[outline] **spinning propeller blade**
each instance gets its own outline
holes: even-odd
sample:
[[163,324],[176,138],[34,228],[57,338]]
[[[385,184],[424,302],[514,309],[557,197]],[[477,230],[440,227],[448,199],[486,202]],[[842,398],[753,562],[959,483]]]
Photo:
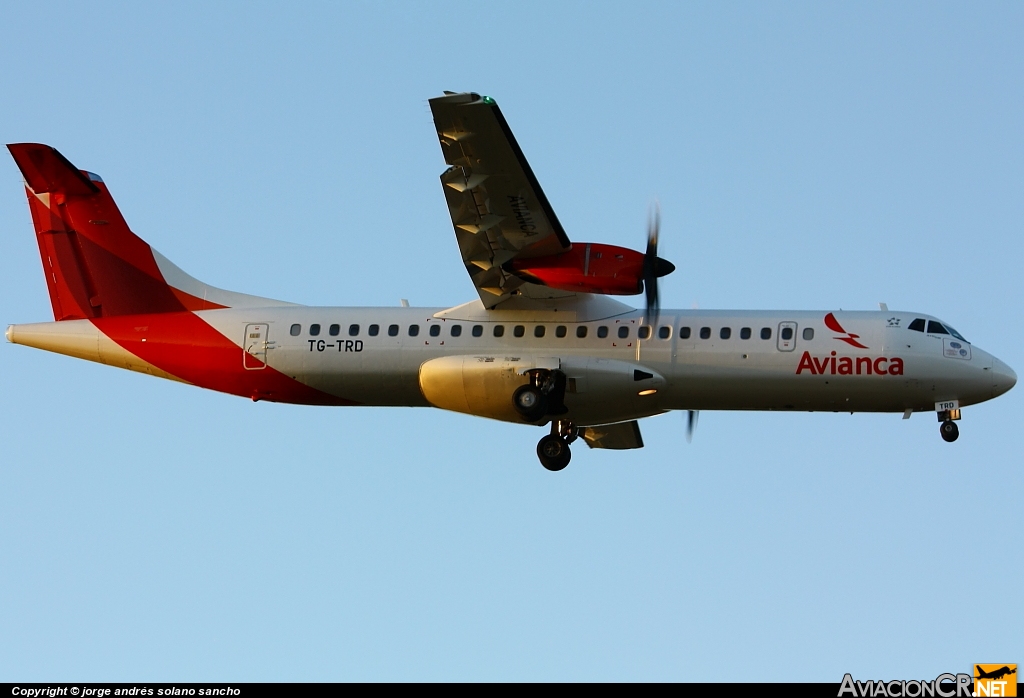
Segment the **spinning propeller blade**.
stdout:
[[660,303],[657,279],[670,273],[675,269],[673,264],[657,256],[657,251],[660,226],[660,208],[656,201],[652,206],[649,216],[647,246],[643,266],[643,283],[646,300],[645,306],[647,322],[653,326],[657,321],[660,309]]
[[686,438],[688,443],[692,441],[693,436],[699,416],[699,411],[695,410],[688,410],[687,415],[687,434]]

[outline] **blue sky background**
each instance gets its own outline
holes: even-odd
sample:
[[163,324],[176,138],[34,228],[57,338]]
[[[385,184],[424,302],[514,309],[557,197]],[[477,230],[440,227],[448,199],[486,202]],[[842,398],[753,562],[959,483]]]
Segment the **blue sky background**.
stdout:
[[[643,421],[645,450],[621,453],[578,450],[566,472],[546,473],[533,455],[539,430],[424,409],[332,409],[260,404],[4,343],[0,354],[0,681],[393,679],[812,680],[926,678],[981,662],[1022,662],[1022,389],[965,411],[958,443],[942,443],[934,416],[704,413],[691,445],[679,413]],[[1024,6],[1018,3],[311,3],[98,3],[6,3],[0,13],[0,134],[5,142],[41,141],[104,177],[132,228],[187,271],[219,287],[321,305],[454,305],[476,297],[460,261],[438,178],[444,166],[425,100],[447,89],[495,96],[571,238],[641,247],[649,202],[661,200],[664,255],[678,266],[661,287],[665,307],[836,309],[894,308],[934,313],[1020,372],[1024,367],[1021,291],[1024,207]],[[0,159],[0,325],[52,319],[18,170],[6,155]]]

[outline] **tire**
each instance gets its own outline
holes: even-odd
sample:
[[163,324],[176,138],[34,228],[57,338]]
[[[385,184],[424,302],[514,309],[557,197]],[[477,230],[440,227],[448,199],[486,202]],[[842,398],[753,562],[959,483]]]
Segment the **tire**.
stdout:
[[944,441],[951,443],[957,440],[959,433],[957,425],[952,421],[945,421],[940,426],[940,433]]
[[523,385],[516,389],[513,395],[512,401],[515,409],[527,422],[534,422],[538,421],[545,416],[547,409],[547,403],[546,396],[536,387],[532,385]]
[[561,437],[554,435],[547,435],[540,440],[537,446],[537,454],[540,461],[543,466],[550,471],[559,471],[565,468],[569,463],[571,459],[571,452],[570,448]]

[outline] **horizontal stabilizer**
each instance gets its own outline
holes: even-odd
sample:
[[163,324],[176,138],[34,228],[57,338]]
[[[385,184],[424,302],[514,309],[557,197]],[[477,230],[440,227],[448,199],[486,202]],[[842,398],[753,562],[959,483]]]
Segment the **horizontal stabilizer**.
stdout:
[[37,194],[61,192],[69,196],[88,196],[99,192],[98,187],[92,182],[87,174],[77,169],[58,151],[50,146],[32,143],[8,144],[9,150],[22,172],[29,187]]

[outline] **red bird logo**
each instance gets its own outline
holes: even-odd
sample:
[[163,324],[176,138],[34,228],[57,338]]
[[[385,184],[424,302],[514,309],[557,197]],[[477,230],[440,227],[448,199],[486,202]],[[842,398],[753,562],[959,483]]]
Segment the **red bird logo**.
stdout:
[[857,348],[868,349],[868,347],[855,340],[859,339],[859,335],[847,332],[841,325],[835,317],[833,313],[829,312],[824,319],[825,325],[831,330],[837,333],[841,333],[847,336],[838,336],[834,338],[845,342]]

